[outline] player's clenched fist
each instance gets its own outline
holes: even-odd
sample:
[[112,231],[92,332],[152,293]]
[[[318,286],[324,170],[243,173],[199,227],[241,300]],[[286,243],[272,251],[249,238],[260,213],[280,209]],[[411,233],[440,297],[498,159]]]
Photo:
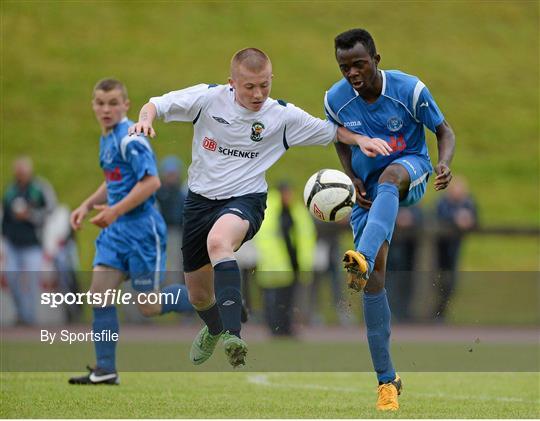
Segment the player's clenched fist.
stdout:
[[372,201],[367,197],[367,193],[366,189],[362,180],[356,177],[353,177],[352,181],[356,191],[356,203],[361,207],[367,209],[371,209]]
[[436,176],[434,184],[435,190],[442,190],[446,188],[449,184],[452,179],[452,173],[448,165],[444,162],[440,162],[436,165],[435,170]]
[[89,221],[100,228],[105,228],[109,226],[117,219],[119,215],[117,211],[114,207],[110,207],[106,205],[94,205],[94,209],[101,211]]
[[70,218],[70,223],[72,228],[76,231],[81,229],[81,227],[82,223],[88,212],[88,210],[86,206],[80,206],[71,213]]

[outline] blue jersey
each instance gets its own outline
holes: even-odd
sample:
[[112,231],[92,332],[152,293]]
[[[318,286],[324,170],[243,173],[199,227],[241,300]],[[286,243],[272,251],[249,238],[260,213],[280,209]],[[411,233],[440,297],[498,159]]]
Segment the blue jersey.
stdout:
[[[100,165],[104,172],[105,176],[107,189],[108,205],[111,206],[122,200],[145,175],[157,176],[158,174],[155,156],[148,141],[144,136],[128,136],[128,127],[134,123],[125,118],[106,135],[100,137]],[[155,201],[155,194],[124,215],[131,216],[144,213],[152,208]]]
[[380,138],[387,141],[393,150],[390,156],[367,157],[357,146],[352,146],[352,167],[355,174],[366,183],[376,182],[381,172],[396,159],[406,155],[417,155],[425,158],[429,164],[428,150],[426,145],[424,125],[433,132],[445,119],[427,88],[418,78],[396,70],[382,71],[382,91],[380,97],[373,103],[367,103],[353,88],[346,79],[342,79],[332,86],[325,96],[325,111],[328,119],[357,133],[373,138]]

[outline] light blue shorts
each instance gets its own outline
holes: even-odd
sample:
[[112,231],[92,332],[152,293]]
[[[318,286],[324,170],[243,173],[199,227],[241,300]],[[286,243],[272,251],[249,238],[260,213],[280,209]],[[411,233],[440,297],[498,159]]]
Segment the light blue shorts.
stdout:
[[[400,207],[404,207],[411,206],[419,202],[425,192],[428,179],[433,170],[430,161],[425,157],[417,155],[405,155],[393,161],[390,165],[395,164],[401,164],[408,172],[411,180],[407,196],[399,203]],[[367,222],[369,210],[356,205],[353,208],[350,221],[353,233],[355,247],[358,249],[360,238]],[[378,183],[374,183],[365,186],[368,197],[374,200],[376,196],[377,192]],[[393,233],[393,227],[386,239],[390,244]]]
[[164,278],[166,267],[166,226],[161,215],[153,208],[150,212],[134,217],[122,217],[101,232],[95,242],[96,250],[93,266],[101,265],[117,269],[129,276],[134,290],[140,292],[148,292],[158,290]]

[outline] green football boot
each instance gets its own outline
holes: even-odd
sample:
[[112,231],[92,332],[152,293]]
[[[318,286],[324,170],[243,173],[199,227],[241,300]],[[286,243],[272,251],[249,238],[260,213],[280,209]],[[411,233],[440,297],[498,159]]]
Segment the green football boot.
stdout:
[[206,325],[200,330],[192,344],[190,352],[190,358],[191,362],[195,365],[199,365],[208,360],[213,353],[216,346],[222,334],[214,335],[210,334]]
[[247,345],[245,341],[238,337],[229,333],[228,330],[222,334],[224,348],[229,362],[234,368],[238,367],[241,365],[245,365],[245,359],[247,352]]

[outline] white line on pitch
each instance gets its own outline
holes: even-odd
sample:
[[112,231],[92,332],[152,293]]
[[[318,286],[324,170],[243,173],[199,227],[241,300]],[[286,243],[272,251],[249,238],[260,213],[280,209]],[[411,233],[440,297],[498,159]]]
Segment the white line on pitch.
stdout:
[[[297,384],[275,383],[270,380],[270,375],[266,374],[252,374],[247,376],[248,383],[268,387],[289,389],[291,388],[311,390],[317,390],[352,393],[359,394],[359,388],[336,387],[320,385],[318,384]],[[514,397],[506,397],[476,396],[452,395],[441,393],[421,393],[415,392],[413,396],[428,398],[440,398],[458,400],[468,400],[475,399],[485,401],[514,402],[525,402],[525,399]]]

